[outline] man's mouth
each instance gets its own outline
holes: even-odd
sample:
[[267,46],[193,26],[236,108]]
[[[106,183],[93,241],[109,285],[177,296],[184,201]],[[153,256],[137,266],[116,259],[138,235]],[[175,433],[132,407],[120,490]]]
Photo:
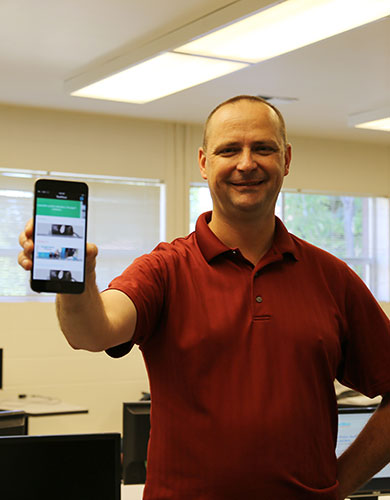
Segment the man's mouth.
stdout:
[[242,187],[247,187],[256,186],[261,184],[265,181],[261,180],[254,180],[250,181],[247,181],[231,182],[232,185]]

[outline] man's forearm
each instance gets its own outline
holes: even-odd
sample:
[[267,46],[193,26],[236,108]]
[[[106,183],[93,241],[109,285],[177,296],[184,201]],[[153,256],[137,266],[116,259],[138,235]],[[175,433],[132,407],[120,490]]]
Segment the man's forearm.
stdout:
[[94,271],[87,276],[85,291],[81,294],[74,295],[68,294],[58,294],[56,300],[56,310],[61,329],[69,343],[74,349],[85,349],[91,351],[100,351],[106,349],[106,341],[110,327],[101,297],[96,285]]
[[340,499],[344,499],[355,491],[388,463],[390,462],[390,398],[388,393],[384,397],[381,405],[373,415],[363,430],[347,450],[339,457],[338,464],[338,478],[340,486]]

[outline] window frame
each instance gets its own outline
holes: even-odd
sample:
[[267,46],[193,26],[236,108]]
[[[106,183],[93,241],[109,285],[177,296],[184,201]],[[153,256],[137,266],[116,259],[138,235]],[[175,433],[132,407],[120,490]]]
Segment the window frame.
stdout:
[[[17,181],[18,178],[28,179],[31,183],[31,191],[21,188],[18,192],[25,191],[30,196],[24,196],[33,199],[33,187],[36,180],[40,178],[71,180],[82,180],[88,184],[87,182],[116,184],[136,186],[147,186],[159,188],[159,234],[158,241],[165,241],[166,237],[166,185],[163,180],[159,179],[137,178],[131,177],[91,174],[25,169],[0,168],[0,192],[5,191],[18,191],[17,188],[10,190],[2,187],[1,181],[2,177],[13,177]],[[53,302],[55,299],[55,294],[38,294],[33,292],[27,293],[30,285],[26,283],[26,293],[19,295],[0,295],[0,302]],[[3,256],[14,259],[17,267],[17,255],[20,250],[20,248],[16,237],[14,246],[6,248],[0,248],[0,257]],[[106,258],[110,251],[105,251]],[[118,250],[123,253],[127,250]],[[19,233],[24,228],[21,227]]]

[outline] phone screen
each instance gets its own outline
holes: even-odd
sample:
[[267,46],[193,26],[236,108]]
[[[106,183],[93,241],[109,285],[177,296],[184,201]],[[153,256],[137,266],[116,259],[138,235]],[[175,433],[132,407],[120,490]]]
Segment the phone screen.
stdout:
[[31,279],[31,286],[33,290],[40,292],[73,293],[80,293],[84,290],[87,217],[88,188],[85,183],[79,182],[50,180],[40,179],[35,183],[34,213],[34,240],[33,263]]

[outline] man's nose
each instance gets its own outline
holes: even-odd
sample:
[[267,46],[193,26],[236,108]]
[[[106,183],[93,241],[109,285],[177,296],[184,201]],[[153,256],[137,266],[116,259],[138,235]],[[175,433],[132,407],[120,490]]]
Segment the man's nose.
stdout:
[[241,154],[238,161],[237,168],[238,170],[245,171],[249,171],[254,169],[257,168],[257,164],[254,158],[253,152],[249,149],[244,149],[241,153]]

